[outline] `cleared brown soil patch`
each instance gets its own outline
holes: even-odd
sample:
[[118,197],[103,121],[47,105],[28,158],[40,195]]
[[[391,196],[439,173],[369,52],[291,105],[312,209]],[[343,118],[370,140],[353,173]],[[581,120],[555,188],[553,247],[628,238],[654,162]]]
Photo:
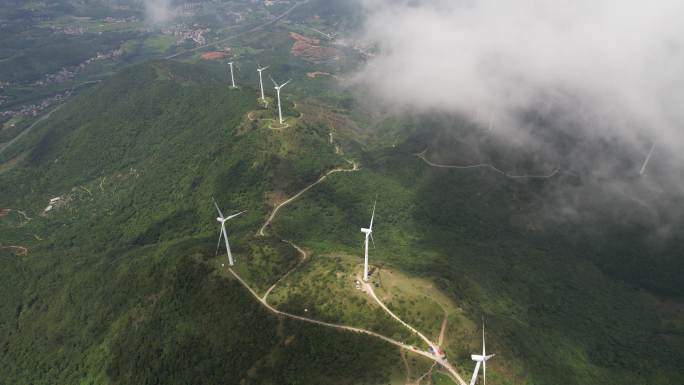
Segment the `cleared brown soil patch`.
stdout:
[[211,51],[205,53],[201,55],[201,59],[206,60],[215,60],[223,58],[226,56],[226,52],[218,51]]
[[330,73],[324,72],[316,71],[314,72],[309,72],[305,75],[310,78],[315,78],[321,76],[330,75]]
[[337,58],[337,50],[329,47],[324,47],[320,46],[320,40],[315,38],[308,37],[294,32],[290,32],[290,36],[294,39],[294,43],[291,49],[292,54],[295,56],[315,61],[329,60]]

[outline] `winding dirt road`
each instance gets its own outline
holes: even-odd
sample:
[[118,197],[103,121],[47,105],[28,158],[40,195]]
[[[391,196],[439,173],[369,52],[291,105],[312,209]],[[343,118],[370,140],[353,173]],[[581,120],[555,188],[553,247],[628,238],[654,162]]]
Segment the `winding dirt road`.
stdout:
[[352,172],[360,170],[356,162],[351,161],[352,167],[351,169],[337,168],[331,170],[327,172],[316,181],[313,183],[307,186],[296,194],[295,195],[276,206],[267,220],[260,229],[257,234],[259,236],[265,236],[265,230],[270,224],[280,209],[293,201],[299,197],[304,193],[313,187],[317,185],[326,179],[330,175],[334,173],[341,172]]
[[517,175],[511,174],[499,169],[492,164],[484,163],[469,165],[465,165],[461,166],[457,165],[447,165],[435,163],[426,158],[426,154],[428,150],[427,147],[423,152],[413,154],[421,159],[427,164],[433,167],[451,169],[465,169],[484,168],[489,169],[511,179],[546,179],[554,177],[561,170],[558,168],[554,169],[550,174],[544,175],[527,174]]
[[262,298],[263,301],[266,302],[268,296],[275,287],[295,270],[303,263],[305,262],[309,255],[301,248],[292,242],[287,240],[283,240],[283,242],[287,243],[297,250],[301,255],[301,260],[292,268],[288,271],[275,282],[265,293]]
[[[364,282],[365,287],[367,291],[383,310],[389,314],[393,318],[399,322],[405,327],[424,340],[433,351],[437,351],[437,346],[420,332],[404,321],[385,306],[385,305],[375,294],[371,284]],[[446,369],[459,384],[465,385],[466,383],[456,371],[447,361],[442,359],[427,352],[426,353],[430,356],[432,360],[439,364]],[[414,348],[412,351],[417,352]]]
[[282,316],[322,326],[364,334],[378,338],[384,341],[417,354],[421,355],[439,364],[447,370],[460,385],[467,385],[449,363],[426,351],[419,350],[415,348],[375,332],[360,328],[344,325],[325,322],[281,311],[271,306],[262,298],[234,271],[228,267],[229,272],[268,310],[273,313]]
[[[428,358],[437,364],[444,368],[459,385],[467,385],[450,363],[429,352],[421,350],[375,332],[360,328],[344,325],[325,322],[285,312],[279,310],[268,304],[267,299],[269,295],[275,287],[301,265],[308,258],[308,254],[300,247],[288,240],[280,239],[296,249],[302,256],[300,262],[282,276],[265,292],[263,296],[259,296],[236,272],[229,268],[230,273],[265,307],[274,314],[322,326],[369,335],[383,340],[400,348]],[[290,203],[315,186],[322,182],[330,175],[337,172],[353,172],[359,170],[358,164],[350,160],[351,168],[336,168],[327,172],[316,181],[308,185],[293,196],[276,206],[257,233],[258,236],[265,236],[266,229],[271,223],[281,208]],[[391,316],[426,342],[435,351],[435,344],[417,330],[405,322],[386,307],[375,294],[371,286],[365,282],[367,290],[378,304]]]
[[389,309],[387,307],[375,294],[371,284],[367,283],[362,280],[357,275],[357,280],[363,283],[366,290],[380,307],[393,318],[399,322],[405,327],[421,338],[426,344],[435,350],[435,344],[426,337],[421,333],[410,325],[404,321]]

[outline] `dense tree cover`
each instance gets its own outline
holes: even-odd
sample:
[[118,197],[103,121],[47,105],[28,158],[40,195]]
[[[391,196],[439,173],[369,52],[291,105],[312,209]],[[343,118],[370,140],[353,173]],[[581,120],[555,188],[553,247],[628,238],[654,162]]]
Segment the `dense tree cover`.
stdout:
[[[281,132],[253,128],[244,120],[247,111],[256,107],[256,89],[230,90],[223,80],[192,66],[159,60],[132,68],[79,95],[12,147],[6,159],[24,159],[0,174],[0,203],[11,212],[0,219],[1,246],[18,245],[28,248],[28,255],[0,247],[0,361],[3,365],[0,383],[184,384],[267,383],[321,383],[326,379],[341,383],[379,383],[387,380],[387,362],[397,357],[393,348],[363,337],[283,321],[266,311],[239,283],[215,272],[222,259],[214,259],[218,228],[212,195],[226,214],[245,208],[249,212],[228,224],[239,272],[262,292],[300,259],[295,249],[273,237],[253,237],[267,214],[266,192],[281,191],[287,194],[318,178],[326,170],[344,161],[335,154],[324,128],[306,125]],[[63,198],[49,214],[42,211],[54,195]],[[365,367],[365,373],[348,375],[357,367]],[[299,354],[305,358],[292,370]],[[360,350],[355,347],[363,343],[369,348]]]

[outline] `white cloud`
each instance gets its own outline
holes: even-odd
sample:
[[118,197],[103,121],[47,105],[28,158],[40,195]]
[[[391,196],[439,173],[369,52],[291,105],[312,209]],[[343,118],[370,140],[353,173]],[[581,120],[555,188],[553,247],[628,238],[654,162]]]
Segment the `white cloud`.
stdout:
[[651,198],[654,190],[675,189],[684,192],[683,163],[684,157],[684,87],[684,3],[680,0],[656,0],[648,2],[629,0],[362,0],[366,16],[362,38],[379,46],[379,54],[354,76],[352,83],[367,90],[376,100],[401,111],[458,113],[486,124],[490,115],[494,117],[497,133],[510,142],[539,144],[549,139],[528,132],[529,118],[522,112],[553,110],[558,126],[591,141],[597,138],[616,145],[636,160],[646,153],[654,141],[658,144],[656,152],[668,157],[668,161],[657,160],[660,180],[653,187],[643,181],[607,180],[624,165],[613,153],[588,160],[574,154],[580,169],[591,169],[592,176],[605,179],[591,187],[605,185],[604,193],[625,195],[640,191]]
[[176,13],[175,9],[172,5],[170,0],[144,0],[146,19],[149,22],[153,24],[158,24],[163,23],[170,20],[174,17]]
[[393,104],[419,110],[436,109],[474,114],[478,110],[485,114],[491,113],[509,126],[515,126],[520,109],[534,109],[537,104],[555,94],[563,101],[565,94],[580,102],[582,111],[607,123],[595,128],[605,135],[619,134],[624,140],[641,140],[645,137],[663,143],[684,143],[684,49],[684,2],[677,0],[657,0],[650,2],[625,0],[427,0],[417,2],[370,0],[364,2],[368,17],[365,25],[364,38],[379,43],[382,52],[355,78],[359,84],[367,84],[375,96]]

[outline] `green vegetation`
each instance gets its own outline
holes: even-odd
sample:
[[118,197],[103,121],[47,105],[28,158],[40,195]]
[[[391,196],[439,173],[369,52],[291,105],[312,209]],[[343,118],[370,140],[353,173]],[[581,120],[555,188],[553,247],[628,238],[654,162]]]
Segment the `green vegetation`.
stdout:
[[[361,256],[362,236],[357,229],[367,223],[373,199],[378,195],[378,208],[374,230],[377,249],[371,251],[374,264],[413,275],[430,278],[439,290],[449,296],[470,320],[446,337],[450,360],[462,366],[463,373],[472,370],[468,355],[479,349],[479,320],[484,315],[488,326],[488,346],[499,355],[489,367],[493,378],[499,378],[499,383],[553,383],[562,377],[566,383],[613,383],[617,378],[622,383],[670,383],[680,375],[678,369],[683,350],[682,329],[674,327],[672,313],[665,314],[653,299],[645,299],[642,292],[604,274],[583,254],[567,246],[564,238],[553,238],[556,229],[532,226],[541,221],[535,204],[544,186],[540,181],[521,182],[511,180],[486,170],[446,170],[431,168],[412,154],[426,148],[423,134],[418,132],[394,148],[366,151],[361,172],[335,175],[283,211],[273,226],[279,233],[318,253],[343,252]],[[429,333],[435,329],[427,318],[396,304],[394,309],[408,320],[428,327],[422,330]],[[450,141],[433,129],[433,146],[448,148]]]
[[[382,384],[389,382],[397,350],[371,338],[278,319],[265,311],[237,282],[215,273],[219,262],[225,262],[225,257],[214,258],[217,230],[211,196],[215,196],[224,210],[245,209],[249,212],[228,224],[238,268],[257,288],[264,290],[300,259],[295,250],[272,237],[252,238],[267,213],[266,192],[292,193],[341,160],[327,141],[327,129],[303,124],[283,132],[250,128],[245,115],[255,106],[254,89],[230,90],[222,80],[191,66],[161,61],[131,68],[78,96],[8,150],[6,159],[23,158],[0,174],[0,200],[11,213],[1,219],[2,245],[16,245],[28,248],[26,257],[4,247],[0,249],[0,280],[4,294],[0,306],[0,360],[4,363],[3,382],[125,384],[202,382],[271,384],[320,382]],[[42,212],[52,196],[63,197],[50,213]],[[349,377],[350,367],[359,372]]]
[[[449,360],[466,379],[474,366],[468,356],[480,349],[480,322],[486,318],[488,350],[498,355],[487,367],[491,384],[683,384],[684,334],[682,240],[679,234],[657,244],[643,236],[645,228],[606,208],[595,209],[600,221],[586,225],[549,221],[544,210],[544,195],[579,182],[568,175],[548,180],[512,180],[485,169],[451,170],[432,168],[413,155],[429,147],[430,159],[447,164],[470,164],[484,159],[512,171],[545,173],[553,168],[498,142],[464,122],[422,117],[377,117],[327,77],[309,79],[306,71],[342,73],[358,64],[358,53],[339,47],[340,60],[317,64],[291,55],[290,31],[345,30],[359,21],[349,3],[313,0],[280,22],[243,34],[284,8],[222,1],[202,2],[195,16],[180,19],[213,28],[208,38],[221,43],[184,54],[187,63],[157,60],[121,69],[126,65],[192,48],[157,30],[140,31],[141,22],[101,23],[106,16],[143,19],[139,3],[101,1],[11,2],[0,13],[3,31],[0,41],[0,78],[14,83],[0,90],[5,109],[46,98],[73,88],[79,92],[0,156],[0,341],[1,383],[166,384],[403,384],[427,373],[433,363],[373,338],[273,316],[227,272],[224,247],[215,248],[219,230],[211,200],[214,196],[224,212],[248,211],[227,224],[238,273],[261,295],[288,271],[297,266],[270,294],[268,302],[289,313],[365,328],[425,349],[424,343],[388,315],[353,283],[362,263],[362,226],[367,225],[374,198],[379,198],[371,260],[375,292],[393,312],[435,341],[446,313],[444,344]],[[283,101],[289,127],[274,130],[275,103],[265,109],[257,103],[257,61],[279,82],[293,77]],[[68,81],[35,87],[34,81],[105,50],[123,49],[119,59],[93,62]],[[255,235],[272,208],[335,167],[349,168],[351,159],[361,165],[359,172],[335,173],[281,210],[264,237]],[[228,88],[225,60],[205,61],[198,58],[205,50],[231,48],[241,89]],[[7,142],[35,120],[2,118],[0,142]],[[431,373],[433,384],[453,383],[436,367]],[[66,35],[52,29],[84,26],[84,34]],[[301,255],[282,238],[306,249],[309,258],[300,265]],[[243,18],[221,19],[230,10],[248,10]],[[273,96],[269,79],[265,79],[267,95]],[[62,198],[46,211],[52,197]]]
[[278,285],[269,297],[269,302],[278,308],[294,314],[310,317],[324,321],[358,327],[377,332],[399,341],[418,346],[422,346],[422,342],[408,330],[392,319],[365,294],[360,290],[355,289],[355,283],[359,269],[358,262],[350,258],[334,256],[313,256]]

